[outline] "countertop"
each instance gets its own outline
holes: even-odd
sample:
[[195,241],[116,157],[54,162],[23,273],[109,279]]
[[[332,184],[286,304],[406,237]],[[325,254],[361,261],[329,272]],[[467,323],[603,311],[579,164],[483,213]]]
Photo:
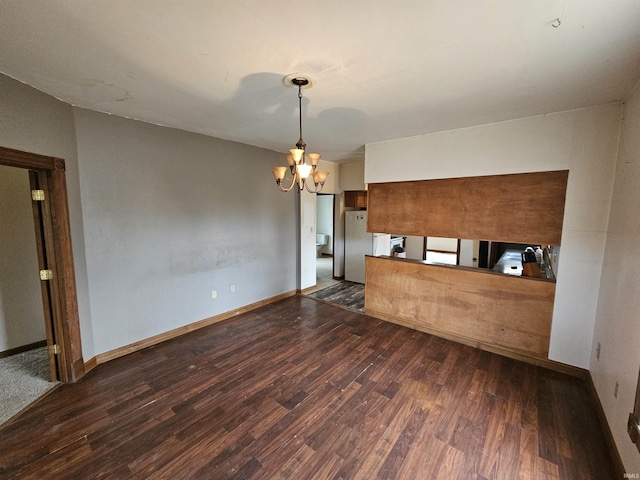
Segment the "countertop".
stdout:
[[[450,268],[475,272],[483,274],[496,275],[505,275],[504,271],[493,269],[489,269],[456,265],[434,264],[430,264],[423,260],[412,259],[408,258],[401,258],[383,255],[374,257],[375,258],[381,258],[401,262],[421,264],[428,267],[441,268]],[[520,274],[509,272],[508,275],[513,277],[517,277],[524,280],[541,281],[551,282],[555,283],[555,278],[552,273],[550,277],[546,275],[547,269],[541,267],[541,271],[542,273],[540,278],[528,277],[520,275],[522,271],[521,258],[519,255],[520,263],[519,268]],[[366,255],[366,257],[372,257],[371,255]],[[508,269],[515,271],[518,269]]]
[[522,251],[514,249],[508,249],[503,254],[493,268],[493,271],[500,273],[512,275],[521,276],[523,268],[522,265]]
[[[518,276],[522,276],[522,255],[523,251],[514,249],[508,249],[503,254],[492,270],[498,273]],[[550,268],[543,262],[540,266],[540,279],[549,280],[555,281],[555,278]]]

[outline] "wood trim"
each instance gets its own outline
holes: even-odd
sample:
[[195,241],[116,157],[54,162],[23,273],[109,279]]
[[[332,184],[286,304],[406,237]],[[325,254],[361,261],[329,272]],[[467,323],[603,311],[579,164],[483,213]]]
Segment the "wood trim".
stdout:
[[[67,253],[61,247],[65,243],[60,236],[64,237],[64,217],[60,211],[60,200],[56,204],[55,191],[62,188],[66,191],[66,185],[56,185],[53,176],[54,170],[38,170],[37,175],[38,187],[45,192],[45,199],[41,203],[41,212],[45,257],[47,263],[40,266],[53,271],[53,278],[48,281],[48,286],[50,305],[53,324],[53,334],[52,341],[60,348],[57,355],[58,379],[64,382],[76,382],[85,372],[76,373],[77,352],[73,351],[72,344],[73,330],[70,326],[69,319],[77,318],[77,310],[75,315],[68,309],[67,292],[67,280],[69,275],[68,264],[71,264],[72,290],[73,297],[75,300],[75,283],[72,253]],[[66,205],[66,197],[62,205]],[[79,351],[80,359],[83,354]]]
[[69,382],[75,382],[85,374],[82,355],[77,296],[68,203],[65,174],[62,163],[56,162],[54,170],[47,171],[48,190],[52,211],[56,213],[52,215],[53,247],[55,251],[58,286],[57,292],[62,314],[62,335],[58,334],[57,341],[65,352],[67,359],[61,367],[61,380]]
[[4,358],[10,356],[27,351],[38,348],[45,347],[47,346],[47,341],[45,340],[40,341],[18,347],[17,347],[0,352],[0,358]]
[[12,149],[4,147],[0,147],[0,154],[1,164],[8,166],[28,169],[49,170],[54,170],[56,160],[61,160],[56,158]]
[[59,379],[65,382],[75,382],[85,374],[82,352],[72,247],[65,173],[65,163],[62,159],[0,147],[0,165],[36,170],[40,188],[45,191],[45,201],[43,206],[50,218],[44,221],[43,227],[47,253],[47,261],[54,272],[51,290],[54,318],[54,332],[56,343],[60,346],[61,353],[58,358]]
[[586,377],[587,387],[595,405],[595,409],[608,447],[610,456],[614,464],[616,476],[618,478],[623,478],[626,471],[619,452],[618,450],[601,402],[591,375],[591,371],[586,371]]
[[490,346],[522,355],[547,360],[556,283],[539,279],[511,276],[472,268],[432,265],[416,260],[366,256],[365,309],[401,320],[413,328],[424,328],[468,339],[480,345]]
[[85,363],[84,367],[85,371],[85,373],[88,373],[96,367],[98,363],[97,362],[97,358],[94,356],[86,362]]
[[192,323],[148,338],[95,356],[92,360],[98,365],[143,349],[185,334],[208,326],[264,306],[298,294],[295,289],[282,294],[241,307],[241,308],[226,312]]
[[316,291],[320,289],[318,287],[316,283],[316,285],[314,285],[298,291],[296,293],[299,295],[307,295]]
[[504,242],[561,245],[561,240],[568,170],[505,175],[368,184],[368,232],[392,232],[399,235],[442,237],[500,241]]

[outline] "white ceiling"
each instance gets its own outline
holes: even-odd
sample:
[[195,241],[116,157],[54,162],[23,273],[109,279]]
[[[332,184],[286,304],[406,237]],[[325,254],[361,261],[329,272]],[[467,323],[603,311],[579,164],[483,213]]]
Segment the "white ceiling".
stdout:
[[361,155],[366,143],[623,100],[640,76],[640,0],[90,0],[1,0],[0,5],[0,71],[73,105],[281,151],[292,148],[297,140],[297,91],[283,85],[283,76],[297,71],[314,77],[316,86],[304,91],[304,137],[310,151],[319,151],[327,161],[339,161]]

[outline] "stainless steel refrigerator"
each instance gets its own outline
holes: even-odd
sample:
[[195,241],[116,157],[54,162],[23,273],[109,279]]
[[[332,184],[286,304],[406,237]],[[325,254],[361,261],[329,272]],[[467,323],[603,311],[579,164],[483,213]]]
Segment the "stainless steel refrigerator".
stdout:
[[383,233],[373,233],[367,232],[367,211],[345,211],[345,280],[354,282],[365,283],[365,255],[371,255],[375,256],[384,255],[390,255],[390,249],[391,235]]

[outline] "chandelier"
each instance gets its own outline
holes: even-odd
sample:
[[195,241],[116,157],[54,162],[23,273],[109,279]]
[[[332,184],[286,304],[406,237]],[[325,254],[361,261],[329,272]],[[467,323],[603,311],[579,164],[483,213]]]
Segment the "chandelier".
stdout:
[[[279,190],[283,192],[289,192],[296,184],[300,191],[304,189],[311,193],[319,193],[324,185],[329,172],[316,170],[321,155],[316,153],[306,153],[306,144],[302,137],[302,87],[310,88],[312,85],[309,78],[301,75],[290,75],[284,78],[286,85],[298,87],[299,113],[299,130],[300,136],[295,148],[290,150],[290,155],[287,156],[288,166],[281,166],[273,168],[273,173]],[[284,186],[287,170],[291,172],[290,185]],[[314,185],[313,189],[308,185],[312,182]]]

